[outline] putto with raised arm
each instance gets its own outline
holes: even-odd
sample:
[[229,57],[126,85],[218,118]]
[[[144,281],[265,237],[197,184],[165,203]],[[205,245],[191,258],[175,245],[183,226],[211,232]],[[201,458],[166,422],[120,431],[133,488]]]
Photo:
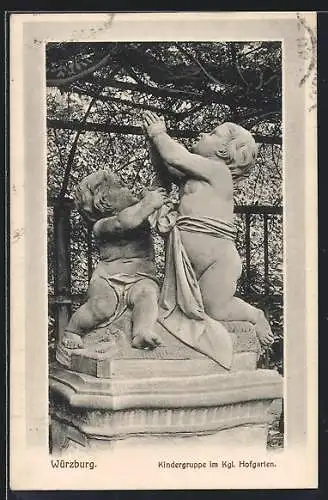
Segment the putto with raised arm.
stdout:
[[[178,171],[178,180],[182,187],[177,217],[170,234],[166,274],[162,292],[161,304],[169,310],[164,322],[174,325],[173,319],[179,309],[192,318],[198,315],[199,319],[206,315],[217,322],[226,321],[246,321],[254,323],[260,343],[266,347],[273,342],[273,333],[263,312],[235,296],[237,282],[242,270],[241,261],[235,245],[233,190],[235,183],[248,176],[250,171],[256,160],[257,148],[255,141],[250,132],[236,124],[228,122],[215,127],[211,132],[201,134],[199,140],[194,143],[190,151],[167,134],[164,120],[148,110],[143,117],[143,126],[146,134],[172,177]],[[184,303],[183,294],[177,293],[175,298],[172,297],[172,279],[176,284],[176,290],[179,282],[189,283],[188,298]],[[227,352],[232,350],[226,335]],[[183,262],[178,277],[179,263]]]

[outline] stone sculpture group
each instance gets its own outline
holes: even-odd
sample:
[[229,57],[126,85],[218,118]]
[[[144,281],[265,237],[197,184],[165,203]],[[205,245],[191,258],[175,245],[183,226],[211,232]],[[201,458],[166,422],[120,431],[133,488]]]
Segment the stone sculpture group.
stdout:
[[[232,123],[225,123],[200,136],[190,152],[167,134],[164,120],[150,112],[145,112],[143,120],[144,130],[161,163],[162,172],[166,167],[168,176],[175,177],[183,186],[177,210],[169,201],[164,188],[147,191],[141,199],[136,198],[120,181],[116,175],[108,171],[98,171],[85,178],[76,189],[76,205],[87,224],[91,225],[100,250],[100,260],[94,272],[88,288],[88,300],[73,314],[62,341],[66,348],[82,348],[84,335],[97,328],[114,322],[129,307],[132,311],[131,345],[136,348],[153,349],[162,344],[154,325],[158,321],[169,331],[185,343],[209,356],[229,370],[232,362],[232,341],[222,321],[248,321],[254,325],[260,343],[265,347],[273,341],[273,334],[263,312],[235,296],[237,281],[241,273],[241,262],[234,243],[236,233],[233,222],[233,185],[247,176],[256,159],[257,147],[252,135],[242,127]],[[162,233],[167,233],[165,278],[161,290],[156,279],[150,228],[152,224]]]
[[[266,443],[267,410],[273,400],[281,397],[281,376],[271,370],[256,370],[260,348],[269,346],[275,340],[269,324],[262,311],[235,296],[237,281],[241,273],[241,261],[235,246],[236,232],[233,221],[233,185],[247,177],[256,159],[257,147],[251,133],[235,123],[225,123],[202,135],[189,151],[169,136],[163,119],[150,112],[143,114],[143,127],[150,146],[154,166],[163,185],[136,197],[111,170],[99,170],[89,175],[78,185],[75,195],[76,205],[85,222],[92,230],[99,247],[100,259],[90,281],[86,301],[72,316],[57,346],[56,355],[57,363],[50,370],[53,444],[56,449],[61,449],[71,442],[98,446],[100,441],[118,444],[138,436],[143,440],[152,436],[195,436],[211,434],[218,443],[223,443],[231,430],[233,438]],[[156,277],[152,233],[155,229],[165,240],[165,270],[163,283],[159,283]],[[172,202],[168,194],[171,179],[180,186],[180,196],[178,204]]]

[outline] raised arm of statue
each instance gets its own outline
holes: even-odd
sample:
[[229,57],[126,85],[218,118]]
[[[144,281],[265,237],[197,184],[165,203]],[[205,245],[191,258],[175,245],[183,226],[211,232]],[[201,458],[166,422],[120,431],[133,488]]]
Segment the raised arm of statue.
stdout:
[[160,181],[161,186],[163,186],[168,191],[170,187],[170,182],[175,182],[177,183],[186,178],[183,172],[176,169],[164,160],[159,153],[154,144],[150,139],[149,141],[149,149],[150,153],[151,161],[155,169]]
[[165,200],[165,192],[164,188],[159,188],[152,191],[147,191],[142,199],[137,203],[124,209],[116,215],[114,216],[103,218],[97,221],[94,226],[93,229],[95,236],[99,237],[104,234],[113,233],[120,233],[138,227],[156,210],[162,206]]
[[179,172],[179,177],[183,176],[191,177],[202,180],[210,181],[217,176],[217,171],[216,164],[209,158],[205,158],[199,155],[191,153],[181,144],[173,139],[167,134],[164,120],[153,113],[144,112],[144,128],[149,138],[162,160],[169,165],[169,171]]

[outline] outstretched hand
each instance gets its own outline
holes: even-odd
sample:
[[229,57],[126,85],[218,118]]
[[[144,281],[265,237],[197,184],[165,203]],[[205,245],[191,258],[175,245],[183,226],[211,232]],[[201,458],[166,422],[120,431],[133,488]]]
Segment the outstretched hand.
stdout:
[[152,138],[158,134],[164,132],[166,132],[166,127],[165,122],[163,117],[160,117],[155,113],[149,111],[145,111],[143,114],[143,128],[146,134],[149,138]]
[[145,202],[155,210],[162,207],[162,205],[168,201],[167,196],[166,190],[163,188],[156,188],[158,189],[150,190],[145,192],[144,197]]

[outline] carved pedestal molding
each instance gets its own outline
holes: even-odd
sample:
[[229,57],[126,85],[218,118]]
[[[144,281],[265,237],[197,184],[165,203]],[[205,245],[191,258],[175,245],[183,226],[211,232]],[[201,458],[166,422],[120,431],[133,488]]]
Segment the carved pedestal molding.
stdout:
[[239,443],[260,440],[265,447],[266,439],[266,427],[270,420],[269,407],[273,400],[282,397],[282,381],[277,372],[269,370],[242,371],[201,375],[149,377],[120,378],[102,379],[76,372],[54,365],[50,373],[51,427],[52,444],[54,452],[73,447],[89,447],[120,446],[141,441],[145,444],[157,443],[159,438],[164,440],[199,439],[214,441],[219,444],[228,441]]

